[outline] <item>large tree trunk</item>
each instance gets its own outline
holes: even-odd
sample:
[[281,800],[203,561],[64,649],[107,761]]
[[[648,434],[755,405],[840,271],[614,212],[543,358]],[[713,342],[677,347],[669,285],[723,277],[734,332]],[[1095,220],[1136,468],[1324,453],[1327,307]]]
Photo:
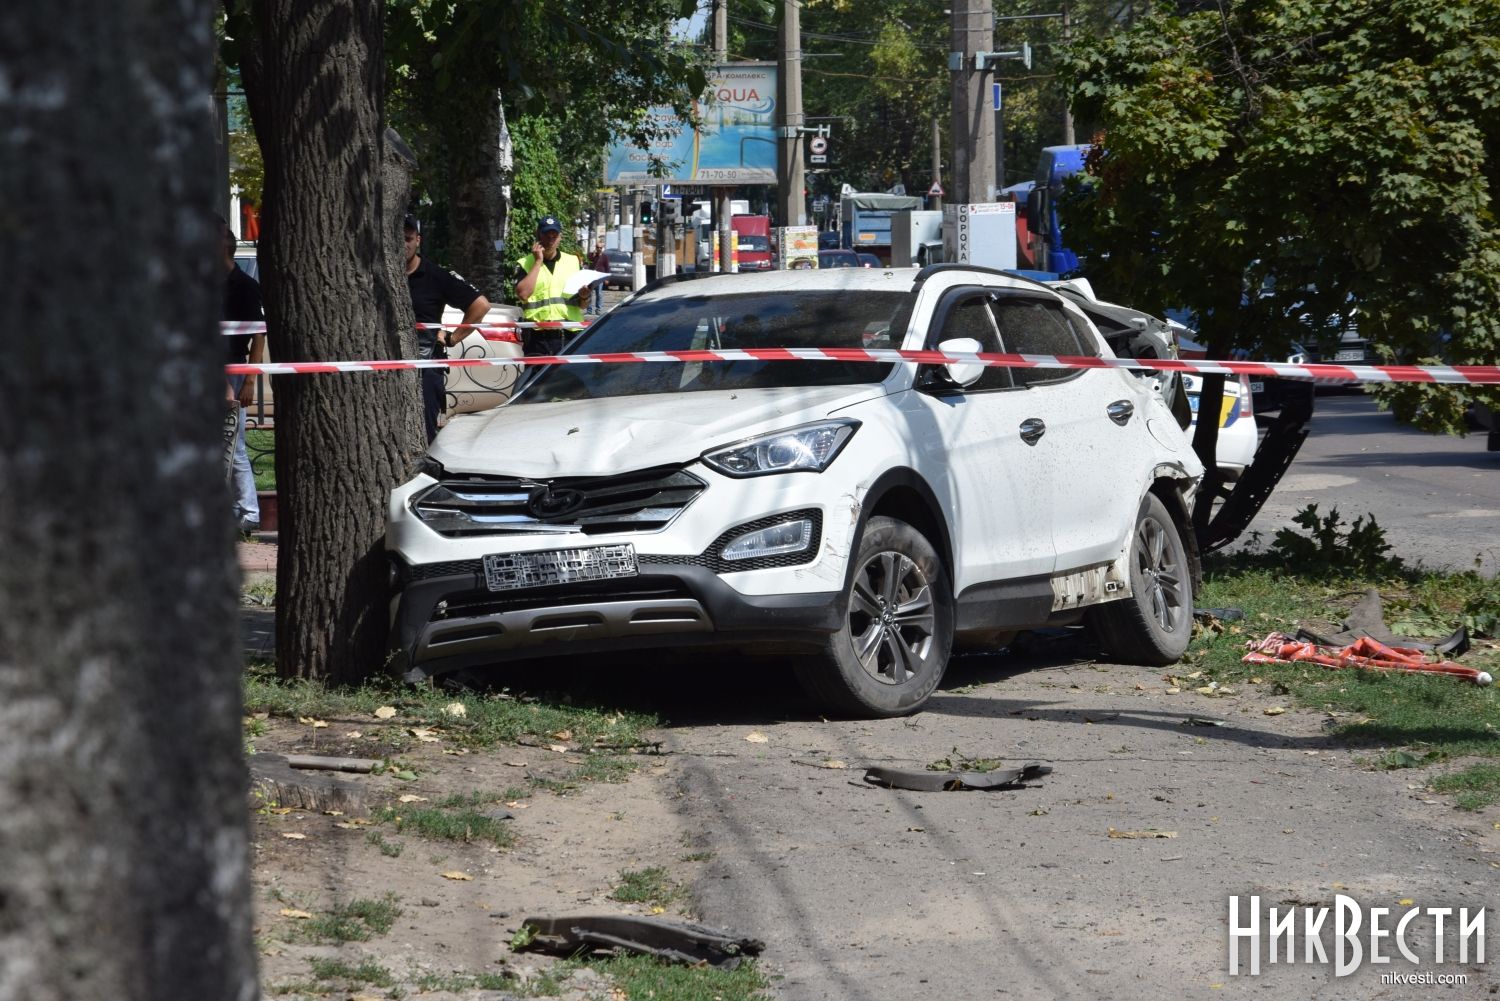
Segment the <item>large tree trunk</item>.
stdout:
[[503,257],[495,250],[496,241],[502,239],[505,206],[502,188],[501,149],[502,114],[497,94],[485,88],[476,87],[447,94],[445,100],[463,111],[441,117],[442,144],[448,161],[449,219],[449,263],[493,302],[502,302]]
[[[391,227],[381,175],[384,155],[382,5],[374,0],[254,0],[252,52],[242,65],[247,95],[265,161],[265,204],[260,248],[271,352],[278,361],[400,358],[411,338],[408,293],[386,266],[388,249],[400,234]],[[277,668],[283,677],[318,677],[341,681],[359,681],[382,666],[386,654],[388,570],[382,544],[387,496],[422,450],[409,434],[420,396],[416,374],[278,376],[276,466],[281,520],[277,591]]]
[[238,576],[222,446],[225,344],[217,329],[224,276],[214,220],[212,95],[214,40],[210,8],[192,4],[95,3],[8,3],[0,8],[0,266],[9,289],[0,298],[0,866],[0,999],[11,1001],[142,1001],[256,998],[239,679]]

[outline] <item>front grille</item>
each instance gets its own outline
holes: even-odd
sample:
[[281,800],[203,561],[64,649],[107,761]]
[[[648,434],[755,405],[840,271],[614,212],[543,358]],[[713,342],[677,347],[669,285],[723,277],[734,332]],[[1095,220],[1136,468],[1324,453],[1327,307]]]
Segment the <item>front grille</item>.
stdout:
[[418,496],[413,502],[415,514],[438,533],[451,537],[475,535],[581,533],[587,535],[657,531],[669,525],[707,486],[702,480],[676,467],[666,467],[604,477],[541,480],[473,475],[450,475]]
[[434,619],[472,617],[538,608],[559,608],[603,602],[623,602],[693,598],[692,594],[681,582],[669,577],[652,578],[642,577],[623,584],[618,581],[591,582],[582,584],[554,586],[511,592],[473,591],[450,595],[435,610]]

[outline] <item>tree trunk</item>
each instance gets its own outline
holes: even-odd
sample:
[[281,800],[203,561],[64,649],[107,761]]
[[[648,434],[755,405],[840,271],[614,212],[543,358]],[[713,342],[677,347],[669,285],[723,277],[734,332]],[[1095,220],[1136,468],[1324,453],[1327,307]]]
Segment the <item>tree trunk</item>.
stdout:
[[[247,96],[265,162],[265,199],[260,250],[271,352],[280,361],[388,359],[411,353],[408,292],[387,266],[389,249],[399,238],[380,178],[386,147],[383,132],[383,5],[373,0],[339,0],[311,5],[295,0],[254,0],[252,52],[242,65]],[[277,667],[279,675],[357,682],[381,668],[386,655],[388,570],[382,544],[388,491],[403,478],[420,453],[408,434],[420,396],[416,373],[277,377],[277,477],[281,520],[278,568]]]
[[495,250],[495,242],[503,237],[504,209],[500,150],[503,119],[496,93],[479,87],[446,95],[454,109],[464,104],[463,112],[441,117],[442,143],[447,155],[449,174],[449,263],[493,302],[501,302],[503,271],[501,255]]
[[214,147],[210,110],[215,42],[210,9],[196,4],[116,4],[100,0],[65,7],[13,2],[0,9],[0,268],[10,288],[0,302],[0,605],[0,999],[11,1001],[142,1001],[257,998],[251,911],[233,519],[220,442],[226,352],[217,327],[224,277],[213,207]]

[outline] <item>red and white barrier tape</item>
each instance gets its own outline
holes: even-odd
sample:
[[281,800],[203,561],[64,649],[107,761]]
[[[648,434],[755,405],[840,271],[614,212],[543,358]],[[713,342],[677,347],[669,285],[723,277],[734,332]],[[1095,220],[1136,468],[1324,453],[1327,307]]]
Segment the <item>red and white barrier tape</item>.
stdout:
[[923,350],[871,349],[830,347],[693,350],[518,357],[448,358],[444,359],[230,364],[225,369],[231,375],[363,372],[518,365],[649,363],[698,363],[744,361],[822,361],[939,364],[979,364],[990,367],[1054,369],[1100,368],[1204,374],[1216,373],[1347,382],[1500,385],[1500,366],[1421,366],[1399,365],[1371,366],[1170,359],[1142,359],[995,353],[951,353]]
[[[468,327],[485,334],[493,332],[505,333],[523,329],[546,329],[579,330],[589,327],[588,321],[507,321],[498,323],[419,323],[414,325],[418,329],[454,329]],[[220,323],[222,335],[237,336],[265,333],[268,325],[263,321],[224,321]]]

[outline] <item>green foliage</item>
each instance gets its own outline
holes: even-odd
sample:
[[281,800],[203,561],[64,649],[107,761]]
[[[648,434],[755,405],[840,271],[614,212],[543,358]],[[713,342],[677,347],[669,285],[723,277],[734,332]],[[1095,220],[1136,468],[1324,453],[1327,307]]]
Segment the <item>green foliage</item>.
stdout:
[[[507,259],[513,263],[529,249],[536,221],[547,214],[563,220],[570,220],[581,206],[576,188],[571,187],[559,155],[559,123],[545,116],[529,116],[517,120],[510,125],[517,167],[512,187],[513,234]],[[563,250],[576,253],[571,227],[564,225]]]
[[398,832],[411,832],[428,839],[459,841],[466,843],[482,841],[503,848],[513,845],[514,836],[503,822],[472,809],[451,810],[432,808],[418,808],[403,805],[399,808],[385,807],[376,812],[375,819],[380,822],[394,824]]
[[1311,533],[1303,536],[1288,526],[1278,530],[1272,544],[1272,555],[1302,573],[1368,573],[1391,574],[1401,571],[1401,559],[1387,555],[1392,547],[1385,540],[1384,530],[1379,527],[1371,514],[1367,523],[1363,516],[1357,517],[1346,531],[1342,530],[1343,523],[1335,507],[1322,517],[1318,516],[1318,505],[1310,504],[1294,516],[1293,521]]
[[654,907],[664,907],[683,894],[683,890],[670,879],[666,870],[661,867],[650,867],[640,870],[621,872],[619,883],[610,895],[611,899],[629,903],[644,903]]
[[[1492,205],[1500,136],[1500,2],[1469,0],[1436,5],[1416,0],[1275,0],[1264,2],[1231,1],[1182,16],[1163,4],[1129,31],[1080,40],[1064,59],[1064,74],[1078,116],[1104,130],[1091,165],[1095,193],[1066,206],[1070,242],[1088,257],[1090,278],[1112,298],[1153,310],[1186,306],[1199,316],[1202,339],[1216,352],[1238,346],[1279,354],[1294,339],[1330,347],[1357,310],[1358,329],[1391,361],[1491,364],[1500,353],[1500,229]],[[1456,429],[1465,397],[1491,398],[1494,391],[1408,384],[1380,388],[1378,396],[1425,429]]]
[[369,941],[373,936],[388,932],[401,912],[394,895],[388,894],[379,900],[361,899],[337,905],[309,920],[300,921],[290,927],[292,939],[320,943],[342,943],[352,941]]
[[769,983],[753,961],[746,960],[730,970],[703,965],[692,967],[677,965],[648,956],[621,956],[589,965],[613,981],[630,1001],[700,1001],[711,998],[717,1001],[769,1001]]
[[1479,810],[1500,800],[1500,766],[1489,764],[1478,764],[1465,769],[1435,778],[1430,785],[1434,791],[1456,793],[1455,804],[1460,810]]

